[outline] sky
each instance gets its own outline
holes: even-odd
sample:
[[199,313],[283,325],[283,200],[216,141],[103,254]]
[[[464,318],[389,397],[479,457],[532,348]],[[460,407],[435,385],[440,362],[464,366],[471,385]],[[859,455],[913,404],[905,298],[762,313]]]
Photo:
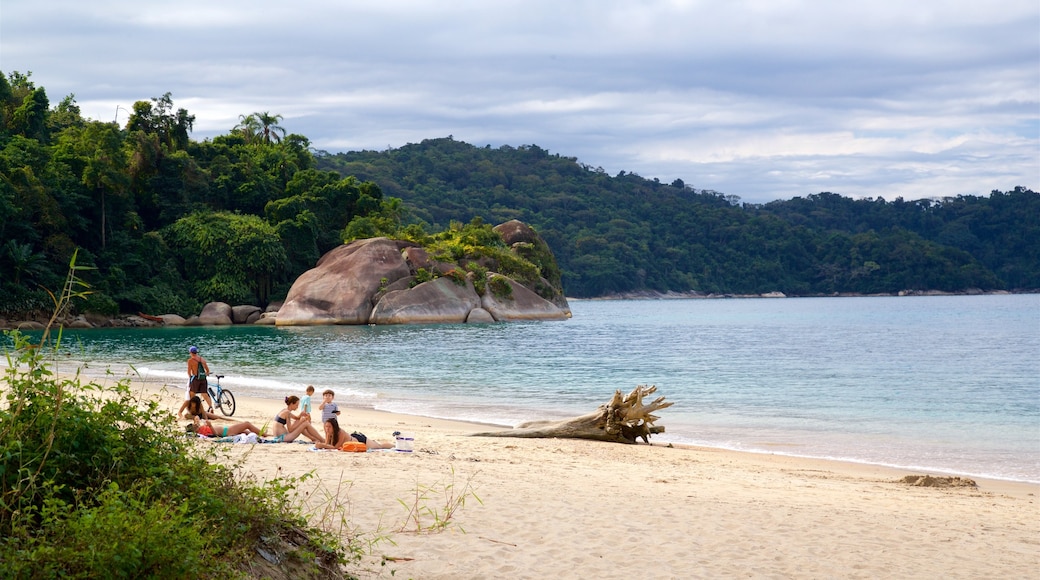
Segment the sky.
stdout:
[[0,71],[28,73],[54,105],[71,93],[87,118],[124,123],[134,102],[171,93],[174,105],[196,116],[192,138],[200,140],[228,133],[247,113],[266,112],[283,116],[280,125],[325,151],[383,150],[446,136],[482,147],[534,145],[614,175],[621,171],[737,196],[744,202],[759,203],[828,191],[855,198],[913,199],[986,194],[1019,186],[1040,189],[1040,3],[1035,0],[853,0],[454,0],[450,2],[407,0],[165,0],[1,0],[0,5]]

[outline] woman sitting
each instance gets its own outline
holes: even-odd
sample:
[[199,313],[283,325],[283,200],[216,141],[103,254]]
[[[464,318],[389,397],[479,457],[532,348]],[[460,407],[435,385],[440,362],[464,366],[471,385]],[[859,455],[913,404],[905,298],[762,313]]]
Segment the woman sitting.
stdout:
[[299,397],[295,396],[285,397],[286,408],[277,413],[274,418],[275,423],[273,435],[281,438],[286,442],[292,442],[302,434],[315,443],[322,442],[324,437],[311,425],[309,414],[296,415],[292,413],[299,407]]
[[347,434],[344,430],[341,429],[336,418],[330,418],[325,424],[326,438],[324,442],[316,442],[315,447],[319,449],[340,449],[346,442],[353,442],[364,443],[368,449],[386,449],[393,448],[395,445],[391,443],[385,443],[371,439],[360,433]]

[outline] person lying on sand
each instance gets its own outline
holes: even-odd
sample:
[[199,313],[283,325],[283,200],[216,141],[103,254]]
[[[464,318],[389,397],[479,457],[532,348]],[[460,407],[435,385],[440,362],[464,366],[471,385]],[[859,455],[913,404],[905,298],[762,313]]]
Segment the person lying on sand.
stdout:
[[363,434],[357,432],[350,434],[340,428],[337,419],[334,417],[325,422],[326,438],[324,442],[316,442],[315,447],[319,449],[340,449],[346,442],[356,442],[365,444],[368,449],[388,449],[393,448],[396,444],[382,442],[368,438]]
[[193,423],[187,426],[187,431],[191,432],[207,437],[231,437],[245,433],[247,434],[252,433],[260,437],[264,435],[262,431],[248,421],[221,427],[214,427],[210,420],[201,418],[197,416],[193,418]]

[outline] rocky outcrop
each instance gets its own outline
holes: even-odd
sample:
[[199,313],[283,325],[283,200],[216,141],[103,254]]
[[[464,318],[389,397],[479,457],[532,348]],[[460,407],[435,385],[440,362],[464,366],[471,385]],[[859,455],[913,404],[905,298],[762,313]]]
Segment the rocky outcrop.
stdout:
[[[432,260],[425,250],[412,243],[381,238],[356,241],[332,250],[320,259],[315,267],[299,277],[293,285],[275,319],[277,326],[335,324],[410,324],[487,322],[530,320],[562,320],[570,317],[570,309],[561,291],[546,278],[537,278],[530,287],[521,282],[491,271],[475,285],[477,273],[467,272],[461,265]],[[549,249],[533,230],[519,222],[508,222],[502,226],[513,250],[535,263],[544,271],[558,272]],[[494,269],[494,261],[480,262],[481,268]]]
[[371,297],[388,281],[392,282],[412,274],[401,254],[402,248],[414,245],[385,238],[370,238],[335,248],[321,257],[315,267],[301,275],[293,284],[277,317],[276,325],[367,324],[373,308]]

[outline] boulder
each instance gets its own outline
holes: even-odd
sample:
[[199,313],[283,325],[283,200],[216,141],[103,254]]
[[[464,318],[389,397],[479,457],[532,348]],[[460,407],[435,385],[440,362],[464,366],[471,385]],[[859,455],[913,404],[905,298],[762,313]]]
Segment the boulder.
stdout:
[[[481,307],[488,311],[497,321],[547,320],[564,320],[570,317],[570,313],[565,311],[518,283],[504,276],[493,273],[488,273],[488,289],[481,298]],[[492,290],[494,279],[503,280],[512,287],[512,295],[507,298],[499,298]]]
[[250,323],[249,318],[255,315],[254,321],[259,318],[259,317],[262,312],[258,306],[246,305],[240,305],[232,307],[232,321],[236,324],[241,324]]
[[205,305],[198,317],[198,325],[211,326],[231,325],[233,322],[233,311],[231,306],[223,302],[211,302]]
[[262,325],[275,325],[277,318],[277,312],[265,312],[256,320],[251,324]]
[[186,320],[182,317],[176,314],[164,314],[159,317],[163,319],[163,323],[167,326],[183,326],[186,324]]
[[466,323],[491,323],[495,322],[494,317],[486,310],[482,308],[476,308],[471,310],[466,320]]
[[67,323],[66,328],[79,329],[85,329],[94,328],[94,325],[87,321],[85,317],[81,316],[77,316]]
[[407,247],[402,250],[402,254],[406,262],[409,266],[412,272],[422,269],[431,270],[432,263],[425,249],[418,247]]
[[412,245],[406,242],[398,242],[382,237],[354,241],[349,244],[335,248],[320,258],[315,268],[307,271],[294,282],[277,317],[276,325],[367,324],[373,308],[371,298],[385,282],[389,283],[410,275],[410,270],[401,254],[401,249]]
[[270,302],[264,310],[266,312],[277,312],[281,308],[284,303],[285,302],[281,300],[277,300],[279,301],[274,301]]
[[373,295],[372,300],[372,305],[375,306],[382,298],[386,294],[389,292],[411,289],[415,283],[415,276],[407,276],[409,277],[402,278],[382,288]]
[[470,281],[461,286],[450,278],[444,277],[420,284],[410,289],[387,292],[373,309],[369,323],[381,324],[465,323],[469,313],[480,306],[480,299]]
[[529,226],[518,220],[510,220],[499,225],[493,228],[503,239],[506,244],[511,246],[518,242],[527,243],[536,243],[542,240],[539,235]]

